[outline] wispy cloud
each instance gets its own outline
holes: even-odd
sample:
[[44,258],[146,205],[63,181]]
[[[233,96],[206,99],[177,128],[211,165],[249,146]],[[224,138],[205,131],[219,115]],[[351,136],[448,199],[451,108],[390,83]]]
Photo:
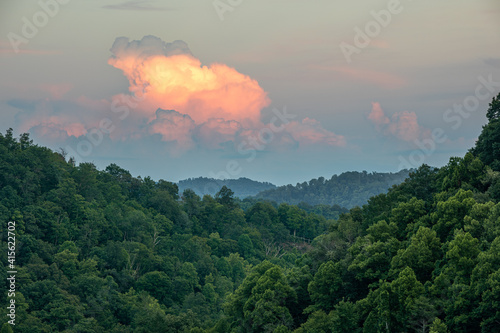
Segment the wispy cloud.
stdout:
[[101,8],[116,10],[122,10],[143,11],[172,11],[176,8],[169,7],[155,6],[151,4],[151,1],[143,0],[134,0],[130,1],[126,1],[118,4],[112,5],[106,5]]

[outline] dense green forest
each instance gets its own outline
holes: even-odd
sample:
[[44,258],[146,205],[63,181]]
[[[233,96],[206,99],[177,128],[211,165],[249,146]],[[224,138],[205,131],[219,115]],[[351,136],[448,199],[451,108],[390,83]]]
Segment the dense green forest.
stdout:
[[410,170],[402,170],[396,173],[380,173],[376,172],[370,173],[364,172],[346,172],[339,175],[333,175],[329,180],[322,177],[308,181],[310,182],[297,183],[296,186],[291,185],[281,186],[277,188],[266,190],[258,194],[256,197],[281,203],[298,204],[303,202],[312,205],[337,205],[342,207],[351,208],[366,204],[370,198],[379,194],[384,193],[392,186],[402,183],[409,175]]
[[242,177],[238,179],[218,179],[202,177],[192,178],[179,181],[177,184],[181,193],[188,189],[193,190],[198,196],[202,197],[207,194],[213,196],[224,186],[228,187],[234,192],[234,196],[243,199],[250,196],[254,196],[263,191],[276,188],[276,186],[268,182],[260,182]]
[[[9,220],[16,222],[16,318],[14,332],[189,332],[193,333],[258,332],[326,332],[499,332],[500,322],[500,93],[491,103],[487,113],[488,120],[476,145],[463,157],[454,157],[441,169],[424,165],[413,171],[404,182],[372,198],[362,207],[355,207],[334,220],[293,205],[253,200],[235,200],[233,192],[225,186],[214,196],[199,197],[189,189],[179,196],[177,184],[133,176],[127,171],[113,164],[100,171],[91,163],[75,164],[72,159],[33,144],[26,133],[16,140],[10,130],[0,136],[0,219],[2,223],[2,252],[8,253],[6,232]],[[3,292],[2,315],[5,321],[9,298]],[[2,263],[8,267],[7,255],[1,255]],[[0,276],[8,284],[5,268]],[[6,323],[1,330],[10,331]]]

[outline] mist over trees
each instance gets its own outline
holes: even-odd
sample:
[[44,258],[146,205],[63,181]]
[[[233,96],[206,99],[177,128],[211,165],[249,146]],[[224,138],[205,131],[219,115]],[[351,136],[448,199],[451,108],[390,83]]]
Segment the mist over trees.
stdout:
[[391,186],[402,183],[408,176],[410,172],[409,170],[402,170],[396,173],[360,172],[346,172],[339,175],[333,175],[329,180],[322,177],[294,185],[281,186],[275,189],[266,190],[258,194],[256,197],[281,203],[284,202],[291,204],[299,204],[303,202],[312,205],[337,205],[342,207],[351,208],[364,205],[368,202],[369,198],[382,193],[386,193]]
[[[488,109],[488,120],[476,145],[464,157],[453,157],[442,169],[423,165],[411,172],[405,181],[369,199],[367,204],[339,213],[338,218],[330,219],[295,205],[251,199],[237,200],[231,188],[223,187],[213,196],[198,196],[193,190],[178,191],[177,185],[166,181],[136,177],[114,163],[100,171],[91,163],[75,164],[72,159],[34,144],[26,133],[15,139],[10,130],[0,136],[0,220],[2,224],[2,252],[8,251],[6,232],[8,220],[16,223],[16,332],[64,332],[68,333],[115,332],[188,332],[192,333],[261,332],[497,332],[500,320],[500,177],[498,94]],[[1,299],[0,315],[5,319],[9,298]],[[7,272],[0,270],[0,277],[7,287]],[[7,256],[1,255],[3,266],[8,266]],[[8,332],[11,327],[4,325],[1,330]]]
[[202,177],[192,178],[179,181],[177,184],[181,193],[188,189],[193,190],[198,196],[202,197],[205,195],[215,196],[218,191],[224,186],[230,188],[234,193],[235,197],[243,199],[250,196],[254,196],[263,191],[276,188],[276,186],[268,182],[260,182],[242,177],[238,179],[218,179]]
[[346,172],[339,175],[333,175],[329,180],[322,177],[301,183],[277,187],[271,183],[255,181],[247,178],[231,179],[216,179],[203,177],[186,179],[178,182],[178,186],[181,193],[189,188],[201,197],[207,194],[213,196],[225,185],[233,191],[235,196],[241,199],[252,198],[289,204],[300,205],[304,207],[315,206],[335,206],[337,211],[342,207],[349,208],[365,205],[370,197],[386,192],[392,186],[402,183],[409,176],[410,170],[402,170],[396,173],[362,172]]

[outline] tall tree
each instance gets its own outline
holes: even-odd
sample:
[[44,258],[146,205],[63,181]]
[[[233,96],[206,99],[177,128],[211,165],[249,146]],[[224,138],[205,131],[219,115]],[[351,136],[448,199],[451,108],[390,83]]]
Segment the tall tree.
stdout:
[[471,149],[474,155],[478,156],[482,162],[489,166],[496,171],[500,171],[500,92],[492,101],[489,105],[489,108],[487,112],[487,116],[489,123],[483,127],[483,129],[476,143],[475,147]]

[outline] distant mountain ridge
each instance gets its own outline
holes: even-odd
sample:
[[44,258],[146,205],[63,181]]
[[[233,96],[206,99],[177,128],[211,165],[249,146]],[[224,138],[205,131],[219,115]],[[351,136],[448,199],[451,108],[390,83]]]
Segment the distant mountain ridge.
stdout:
[[180,195],[187,189],[191,189],[199,196],[209,195],[214,196],[225,185],[234,192],[234,196],[242,199],[250,197],[273,201],[280,203],[297,204],[304,203],[314,206],[318,205],[339,206],[347,208],[365,205],[370,197],[387,192],[390,187],[402,183],[408,176],[410,171],[405,169],[395,173],[386,173],[374,172],[370,173],[366,171],[360,172],[355,171],[345,172],[339,175],[333,175],[329,180],[322,177],[313,179],[308,182],[298,183],[294,186],[290,184],[278,187],[270,182],[261,182],[242,177],[238,179],[226,179],[222,180],[204,177],[190,178],[177,182]]
[[233,191],[235,197],[244,198],[257,195],[260,192],[276,188],[276,185],[268,182],[261,182],[242,177],[238,179],[226,179],[222,180],[218,179],[202,177],[196,178],[189,178],[178,182],[179,192],[181,194],[187,189],[192,189],[195,193],[201,197],[207,194],[213,196],[225,185]]
[[357,206],[361,206],[367,203],[369,198],[376,195],[387,192],[390,187],[400,184],[409,176],[410,170],[405,169],[396,173],[362,172],[346,172],[339,175],[334,175],[328,180],[323,177],[294,185],[286,185],[264,191],[258,194],[255,198],[270,200],[278,203],[298,204],[304,202],[312,206],[319,205],[338,205],[342,207],[351,208]]

